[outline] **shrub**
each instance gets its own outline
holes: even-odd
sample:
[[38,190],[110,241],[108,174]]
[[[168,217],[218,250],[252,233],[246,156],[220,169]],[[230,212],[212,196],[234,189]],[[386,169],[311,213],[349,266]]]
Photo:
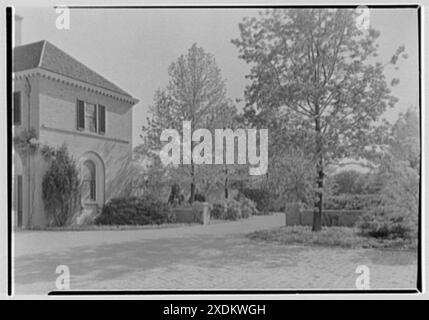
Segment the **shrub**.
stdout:
[[265,212],[268,211],[269,207],[270,199],[269,192],[266,190],[260,189],[256,189],[246,188],[242,190],[243,195],[253,201],[256,205],[257,210],[261,212]]
[[57,149],[52,149],[50,156],[50,164],[48,169],[44,175],[42,185],[42,200],[43,198],[45,208],[49,216],[50,220],[49,224],[53,226],[64,226],[68,222],[72,215],[80,210],[80,183],[78,175],[78,171],[74,160],[68,153],[66,145],[64,145]]
[[180,189],[180,185],[176,183],[174,183],[171,187],[171,191],[168,199],[168,203],[173,206],[182,205],[183,202],[184,204],[184,197]]
[[380,208],[378,208],[372,212],[361,217],[357,224],[358,227],[363,235],[371,236],[376,238],[393,239],[401,238],[402,239],[411,239],[416,237],[416,231],[415,224],[404,216],[393,214],[387,214]]
[[205,202],[206,200],[205,196],[203,194],[197,193],[196,195],[195,193],[194,200],[194,201],[201,202]]
[[211,212],[210,214],[213,219],[221,219],[225,216],[226,208],[226,202],[224,201],[218,201],[220,202],[215,202],[212,206]]
[[224,217],[222,217],[226,220],[237,220],[241,218],[242,217],[241,204],[236,200],[232,199],[228,199],[226,202],[226,210],[224,213]]
[[136,225],[159,224],[172,222],[174,219],[170,206],[167,204],[148,196],[144,197],[132,197],[116,198],[111,200],[103,206],[101,214],[95,220],[95,224],[116,225]]
[[[251,215],[247,215],[250,209],[246,209],[247,213],[243,215],[242,207],[242,203],[234,199],[229,199],[221,201],[216,202],[212,205],[211,212],[211,216],[213,219],[232,220],[238,220],[238,219],[250,216]],[[250,202],[248,207],[250,208]],[[246,199],[249,201],[251,200]]]
[[374,194],[370,195],[360,194],[342,194],[340,195],[327,197],[324,201],[324,209],[333,210],[358,210],[371,209],[379,206],[381,201],[379,196]]
[[366,175],[362,173],[355,170],[346,170],[338,172],[332,178],[337,188],[337,192],[340,194],[357,194],[363,192],[362,178]]
[[251,200],[245,197],[243,197],[239,200],[241,204],[241,208],[242,216],[243,218],[247,218],[258,213],[258,211],[256,207],[256,204]]

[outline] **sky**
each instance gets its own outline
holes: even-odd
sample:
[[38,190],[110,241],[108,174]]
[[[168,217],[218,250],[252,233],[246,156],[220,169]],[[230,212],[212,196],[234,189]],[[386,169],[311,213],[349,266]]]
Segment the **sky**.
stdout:
[[[229,99],[242,99],[245,86],[249,83],[245,76],[251,68],[242,60],[238,58],[238,50],[230,41],[239,37],[238,23],[246,16],[257,15],[258,9],[70,9],[70,30],[60,30],[56,28],[55,22],[58,15],[52,7],[16,7],[16,13],[24,18],[22,22],[22,44],[45,40],[49,41],[137,98],[140,102],[133,107],[133,147],[141,143],[141,129],[148,115],[148,108],[152,103],[155,91],[166,86],[168,82],[167,72],[169,65],[196,43],[215,56],[216,61],[226,81]],[[408,59],[398,61],[398,70],[391,68],[385,71],[388,81],[397,77],[401,80],[399,85],[393,88],[392,92],[399,100],[394,109],[387,110],[383,117],[390,121],[395,121],[399,113],[411,106],[419,107],[419,91],[417,11],[413,9],[370,9],[370,25],[380,31],[378,61],[387,62],[400,45],[405,45]],[[239,109],[244,105],[238,104]]]

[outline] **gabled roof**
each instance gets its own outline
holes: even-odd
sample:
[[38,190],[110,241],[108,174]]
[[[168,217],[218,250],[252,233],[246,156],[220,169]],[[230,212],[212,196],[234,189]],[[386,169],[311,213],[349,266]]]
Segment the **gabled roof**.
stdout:
[[58,74],[112,91],[132,98],[130,94],[120,88],[108,80],[69,55],[46,40],[45,40],[16,47],[13,50],[13,72],[17,72],[37,68],[44,69]]

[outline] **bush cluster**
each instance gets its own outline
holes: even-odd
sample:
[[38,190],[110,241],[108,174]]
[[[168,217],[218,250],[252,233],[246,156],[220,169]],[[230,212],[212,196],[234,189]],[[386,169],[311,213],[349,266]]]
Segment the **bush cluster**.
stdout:
[[389,214],[385,213],[382,208],[377,208],[377,209],[361,217],[357,224],[358,227],[363,235],[365,235],[377,238],[390,239],[395,239],[399,238],[404,239],[412,239],[416,237],[417,229],[415,223],[403,215]]
[[211,216],[213,219],[232,220],[237,220],[243,218],[248,218],[258,213],[255,203],[251,200],[242,196],[239,200],[231,199],[215,202],[212,206],[211,212]]
[[267,190],[259,189],[246,188],[242,190],[241,189],[241,193],[247,198],[253,201],[256,205],[257,210],[260,212],[264,212],[268,210],[269,209],[270,201],[270,196],[268,191]]
[[331,210],[363,210],[372,208],[377,207],[380,203],[380,197],[375,194],[342,194],[328,197],[324,200],[324,209]]
[[247,218],[257,214],[259,213],[256,207],[256,206],[255,202],[247,198],[243,197],[240,199],[242,215],[243,218]]
[[116,198],[112,199],[103,206],[101,214],[95,219],[95,224],[104,225],[138,225],[159,224],[171,222],[174,220],[171,208],[168,204],[162,202],[151,197],[145,196],[147,197],[130,197]]

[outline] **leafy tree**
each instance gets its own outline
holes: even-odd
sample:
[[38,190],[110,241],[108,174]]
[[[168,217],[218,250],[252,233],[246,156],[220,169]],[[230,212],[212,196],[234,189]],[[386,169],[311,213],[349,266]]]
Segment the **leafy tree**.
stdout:
[[346,170],[336,173],[333,177],[334,182],[336,185],[337,193],[342,194],[359,194],[363,192],[363,187],[364,179],[361,179],[366,176],[366,175],[355,170]]
[[75,161],[69,154],[66,146],[64,143],[60,148],[51,150],[50,161],[50,165],[43,178],[42,187],[42,197],[44,202],[45,208],[51,219],[50,224],[57,226],[64,226],[69,220],[70,217],[80,209],[80,184],[77,167]]
[[[188,51],[187,55],[182,55],[170,65],[168,73],[170,78],[169,83],[166,88],[155,93],[153,104],[150,108],[151,116],[148,120],[148,125],[143,127],[146,149],[153,150],[155,155],[162,147],[160,140],[160,135],[163,129],[175,129],[182,134],[183,121],[191,121],[193,130],[201,128],[211,129],[222,128],[229,119],[233,119],[236,112],[235,108],[226,96],[226,88],[224,80],[213,56],[194,44]],[[170,166],[168,174],[179,176],[181,181],[187,181],[190,185],[190,203],[194,201],[198,176],[205,180],[209,176],[213,184],[220,178],[225,176],[219,172],[224,169],[214,165],[196,165],[191,158],[191,165]],[[193,142],[191,147],[192,151],[197,143]]]
[[[376,40],[380,33],[372,28],[363,30],[357,27],[356,22],[357,14],[355,10],[343,9],[284,9],[262,11],[258,18],[245,18],[239,26],[241,37],[232,41],[238,47],[241,58],[251,65],[249,77],[251,84],[245,89],[246,113],[250,123],[266,123],[275,118],[284,118],[290,126],[300,131],[310,131],[302,142],[310,148],[309,154],[316,164],[316,180],[317,184],[313,226],[313,231],[321,230],[325,168],[333,160],[359,154],[365,145],[372,143],[372,133],[378,119],[388,106],[392,107],[397,99],[392,96],[384,72],[387,65],[395,64],[404,51],[404,47],[399,47],[390,60],[383,64],[379,62],[371,63],[378,54]],[[399,83],[396,78],[390,85]]]
[[167,168],[164,167],[157,153],[151,153],[147,146],[142,144],[138,146],[134,149],[134,159],[136,166],[141,170],[136,170],[134,175],[132,178],[132,194],[135,196],[149,196],[156,199],[162,200],[166,193],[166,186],[168,185],[169,181],[167,174]]
[[408,166],[419,171],[420,165],[420,133],[419,116],[416,108],[411,107],[404,113],[399,115],[399,119],[395,123],[392,128],[391,134],[391,138],[389,142],[390,150],[394,157],[407,162]]

